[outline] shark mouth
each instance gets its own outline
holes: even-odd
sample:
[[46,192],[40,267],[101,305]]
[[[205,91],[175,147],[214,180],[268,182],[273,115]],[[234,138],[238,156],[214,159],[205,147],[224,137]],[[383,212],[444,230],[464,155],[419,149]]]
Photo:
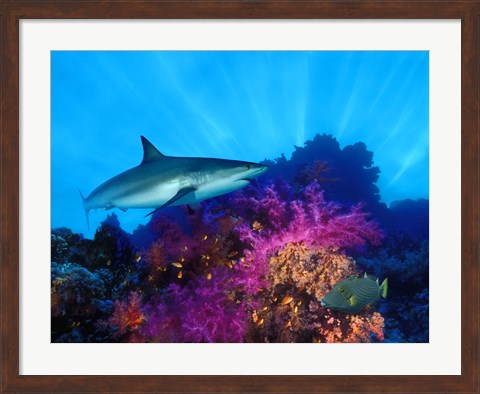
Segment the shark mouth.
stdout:
[[249,182],[259,174],[263,173],[265,170],[266,169],[262,167],[262,168],[257,169],[251,176],[250,178],[247,177],[236,180],[238,181],[247,181]]

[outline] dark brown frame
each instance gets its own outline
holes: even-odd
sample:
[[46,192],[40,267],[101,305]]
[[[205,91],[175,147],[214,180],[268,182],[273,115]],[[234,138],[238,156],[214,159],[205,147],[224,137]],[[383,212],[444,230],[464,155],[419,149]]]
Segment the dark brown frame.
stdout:
[[[445,392],[479,393],[479,275],[479,87],[479,0],[443,1],[428,0],[346,1],[296,1],[292,0],[266,1],[111,0],[90,1],[74,0],[0,0],[1,4],[1,167],[1,267],[2,392],[330,392],[408,392],[412,393]],[[19,375],[19,219],[19,19],[42,19],[44,18],[129,19],[133,18],[238,19],[260,18],[271,19],[462,19],[462,133],[461,137],[462,225],[462,274],[461,278],[462,294],[462,368],[460,376],[166,376],[31,376]]]

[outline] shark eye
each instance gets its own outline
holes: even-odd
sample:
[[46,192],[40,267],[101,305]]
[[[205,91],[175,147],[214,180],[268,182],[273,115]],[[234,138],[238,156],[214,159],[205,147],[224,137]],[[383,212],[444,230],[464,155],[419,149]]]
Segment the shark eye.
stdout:
[[246,168],[246,170],[250,170],[251,169],[251,165],[247,165]]

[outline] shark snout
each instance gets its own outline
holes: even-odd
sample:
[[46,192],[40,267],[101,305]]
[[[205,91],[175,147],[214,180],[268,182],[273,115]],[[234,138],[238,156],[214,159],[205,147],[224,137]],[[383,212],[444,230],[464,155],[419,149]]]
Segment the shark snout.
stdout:
[[257,164],[257,167],[253,169],[253,176],[258,176],[264,173],[268,170],[269,167],[267,165]]
[[250,180],[259,176],[266,172],[268,170],[268,166],[261,164],[251,163],[246,166],[247,171],[242,174],[243,175],[242,179],[245,180]]
[[238,178],[235,180],[240,181],[249,181],[261,175],[267,171],[268,170],[268,166],[266,165],[254,163],[248,163],[248,162],[242,164],[241,171]]

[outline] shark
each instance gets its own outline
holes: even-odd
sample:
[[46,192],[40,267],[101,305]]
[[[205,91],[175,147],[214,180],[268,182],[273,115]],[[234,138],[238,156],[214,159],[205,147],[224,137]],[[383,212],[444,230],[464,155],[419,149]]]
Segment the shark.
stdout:
[[80,192],[89,229],[89,210],[102,208],[108,210],[115,208],[125,211],[132,208],[153,209],[147,216],[154,214],[159,210],[168,206],[188,205],[190,211],[202,201],[214,197],[229,193],[247,186],[253,178],[260,176],[267,171],[269,166],[251,162],[213,158],[185,157],[175,157],[163,155],[146,137],[141,136],[143,151],[143,158],[140,164],[109,179],[97,187],[86,197]]

